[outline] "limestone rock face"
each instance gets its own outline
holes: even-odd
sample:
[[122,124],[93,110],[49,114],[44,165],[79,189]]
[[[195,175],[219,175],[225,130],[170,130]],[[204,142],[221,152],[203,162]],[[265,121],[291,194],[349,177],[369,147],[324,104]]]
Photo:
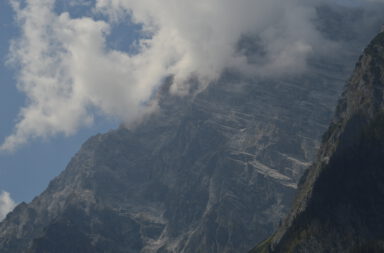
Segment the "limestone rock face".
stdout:
[[384,33],[380,33],[365,50],[358,63],[337,107],[336,115],[324,137],[322,146],[315,162],[303,178],[293,209],[286,221],[271,238],[257,247],[253,252],[361,252],[384,252],[384,102]]
[[235,73],[227,73],[221,80],[193,98],[180,98],[164,95],[160,110],[132,131],[122,127],[114,131],[92,137],[85,143],[63,173],[51,182],[47,190],[29,204],[22,204],[15,209],[0,226],[0,252],[66,252],[165,252],[182,253],[213,252],[246,252],[259,240],[269,235],[286,213],[291,203],[298,179],[313,157],[321,133],[325,128],[331,115],[331,106],[342,83],[340,73],[323,72],[320,67],[319,71],[305,77],[296,77],[285,81],[257,80],[248,80]]
[[[87,141],[62,174],[51,182],[47,190],[29,204],[23,204],[17,207],[0,226],[0,252],[99,252],[239,252],[245,252],[258,240],[268,235],[283,217],[295,191],[297,179],[312,158],[321,132],[324,128],[330,115],[330,110],[324,97],[332,101],[332,95],[320,93],[333,87],[318,87],[318,91],[309,90],[299,79],[286,82],[265,82],[255,83],[251,80],[241,80],[234,74],[229,75],[189,101],[168,97],[163,101],[161,111],[133,130],[123,128],[93,137]],[[290,102],[281,98],[292,96]],[[314,85],[309,80],[307,86]]]

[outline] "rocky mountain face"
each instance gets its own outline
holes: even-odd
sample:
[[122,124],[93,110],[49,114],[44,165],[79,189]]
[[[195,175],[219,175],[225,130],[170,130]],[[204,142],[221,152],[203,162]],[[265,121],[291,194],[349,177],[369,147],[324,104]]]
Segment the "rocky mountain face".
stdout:
[[0,252],[93,252],[159,252],[189,253],[206,252],[246,252],[259,240],[270,234],[287,212],[296,188],[297,179],[311,160],[318,144],[320,133],[325,129],[331,114],[331,107],[343,79],[340,73],[330,73],[316,66],[318,71],[308,76],[281,82],[246,80],[235,73],[227,73],[225,77],[195,97],[188,99],[167,96],[165,87],[160,111],[132,131],[123,127],[105,134],[96,135],[86,142],[61,175],[52,181],[46,191],[29,204],[20,204],[0,226]]
[[253,252],[304,252],[384,252],[384,96],[384,31],[375,38],[365,50],[358,63],[337,107],[337,111],[335,117],[323,138],[323,143],[316,161],[303,178],[298,195],[291,213],[286,221],[279,229],[276,234],[256,248]]
[[159,91],[160,109],[134,129],[120,128],[105,134],[100,134],[89,139],[71,161],[63,173],[53,180],[45,191],[28,204],[22,203],[0,224],[0,252],[5,253],[89,253],[107,252],[154,253],[219,253],[246,252],[260,240],[267,237],[276,227],[289,210],[299,177],[313,159],[319,145],[319,139],[329,123],[336,100],[358,51],[359,43],[349,43],[350,47],[340,59],[312,59],[305,74],[266,79],[245,77],[240,73],[229,71],[223,74],[222,78],[197,95],[183,98],[169,95],[169,84]]

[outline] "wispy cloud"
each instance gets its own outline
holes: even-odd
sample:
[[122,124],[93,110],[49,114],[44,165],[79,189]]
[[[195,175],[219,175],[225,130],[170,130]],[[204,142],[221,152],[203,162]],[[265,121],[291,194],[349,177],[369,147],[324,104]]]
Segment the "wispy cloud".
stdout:
[[10,211],[12,211],[16,204],[11,198],[9,193],[4,191],[1,191],[0,194],[0,221],[2,221]]
[[[218,78],[225,68],[234,68],[244,72],[262,75],[277,75],[305,70],[306,61],[312,54],[329,49],[333,44],[318,31],[314,23],[318,1],[281,0],[162,0],[97,0],[91,5],[81,6],[90,9],[93,14],[86,17],[74,18],[68,13],[55,13],[55,0],[29,0],[22,7],[17,0],[12,0],[17,20],[22,32],[21,37],[15,40],[10,51],[11,60],[19,68],[18,87],[28,98],[26,106],[21,109],[18,121],[12,134],[5,140],[0,149],[5,150],[12,150],[34,138],[46,138],[59,134],[71,135],[80,128],[92,124],[95,111],[102,114],[118,118],[129,125],[139,121],[148,114],[156,110],[158,104],[153,99],[153,94],[164,78],[172,75],[174,82],[172,89],[173,93],[184,94],[188,89],[188,81],[192,77],[197,78],[203,89],[209,82]],[[128,17],[141,27],[143,36],[137,39],[137,47],[134,54],[114,49],[108,47],[109,35],[116,25],[124,24]],[[261,49],[256,60],[250,61],[247,55],[238,48],[239,40],[245,36],[256,38]]]

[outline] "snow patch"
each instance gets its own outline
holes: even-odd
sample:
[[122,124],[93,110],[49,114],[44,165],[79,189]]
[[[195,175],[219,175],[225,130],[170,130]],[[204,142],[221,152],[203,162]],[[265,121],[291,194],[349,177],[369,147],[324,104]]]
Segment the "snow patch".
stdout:
[[288,187],[296,189],[297,187],[298,186],[294,183],[293,183],[291,178],[285,175],[284,175],[276,170],[269,167],[255,160],[252,161],[248,163],[253,166],[256,170],[259,173],[263,175],[277,180],[282,184]]

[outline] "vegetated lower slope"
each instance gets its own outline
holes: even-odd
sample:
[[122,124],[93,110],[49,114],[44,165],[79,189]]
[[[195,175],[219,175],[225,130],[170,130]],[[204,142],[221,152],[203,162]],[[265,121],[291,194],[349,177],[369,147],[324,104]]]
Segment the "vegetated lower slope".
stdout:
[[324,138],[321,150],[315,163],[305,175],[292,211],[287,219],[274,236],[260,244],[253,252],[348,252],[384,252],[384,96],[384,33],[380,33],[365,50],[358,63],[338,105],[336,115]]

